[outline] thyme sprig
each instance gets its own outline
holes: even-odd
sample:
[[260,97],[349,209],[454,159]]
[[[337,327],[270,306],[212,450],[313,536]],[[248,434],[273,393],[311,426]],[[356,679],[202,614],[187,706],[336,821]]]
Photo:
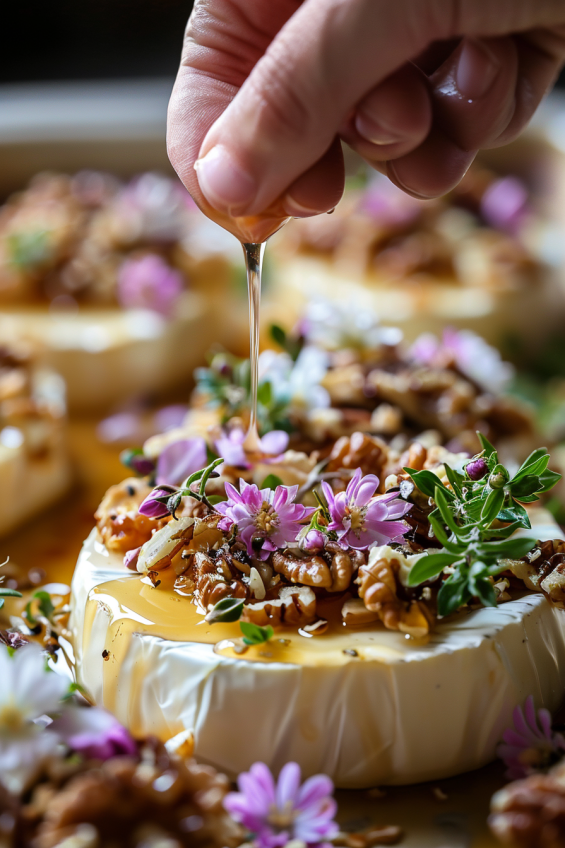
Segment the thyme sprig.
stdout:
[[[432,471],[404,468],[420,491],[432,498],[435,508],[429,515],[431,531],[443,549],[424,556],[411,568],[408,581],[413,587],[435,578],[447,568],[450,573],[438,592],[438,614],[445,617],[476,597],[486,606],[496,606],[496,594],[492,579],[507,567],[504,560],[522,558],[534,547],[537,539],[525,536],[511,537],[517,530],[532,529],[524,504],[538,502],[540,494],[549,491],[562,476],[548,469],[549,455],[546,447],[533,451],[513,476],[499,461],[497,451],[482,434],[478,434],[483,451],[468,461],[462,473],[444,465],[449,485],[445,485]],[[485,475],[478,480],[469,477],[468,468],[481,459],[485,461]]]

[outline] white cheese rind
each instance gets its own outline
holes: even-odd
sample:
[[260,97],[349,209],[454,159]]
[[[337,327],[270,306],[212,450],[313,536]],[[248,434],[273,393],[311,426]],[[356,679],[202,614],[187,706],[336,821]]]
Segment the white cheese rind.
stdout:
[[[196,758],[213,765],[233,777],[259,759],[277,771],[289,760],[298,760],[306,774],[326,772],[340,788],[357,788],[385,784],[401,784],[443,778],[484,765],[493,758],[504,729],[512,723],[512,710],[532,693],[536,703],[554,711],[561,702],[565,685],[565,611],[552,607],[541,594],[530,594],[494,609],[480,609],[439,625],[428,644],[414,647],[399,633],[384,633],[391,650],[374,659],[353,658],[341,665],[306,665],[237,661],[214,653],[212,645],[169,641],[150,635],[135,634],[120,669],[114,709],[119,719],[139,732],[156,734],[165,740],[184,729],[194,731]],[[84,643],[84,613],[90,589],[124,574],[121,558],[110,554],[92,533],[81,551],[72,586],[72,618],[78,678],[98,704],[105,704],[103,654],[112,610],[112,598],[101,594],[88,640]],[[555,536],[555,527],[535,527],[537,536]]]

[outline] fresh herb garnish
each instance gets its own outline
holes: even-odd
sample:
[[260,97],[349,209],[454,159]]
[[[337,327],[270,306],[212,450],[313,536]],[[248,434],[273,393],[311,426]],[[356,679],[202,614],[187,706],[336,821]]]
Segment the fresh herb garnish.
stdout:
[[[429,515],[431,530],[444,549],[424,556],[412,567],[408,579],[409,585],[414,586],[435,578],[447,567],[452,571],[438,592],[438,611],[440,616],[446,616],[476,597],[486,606],[497,605],[492,578],[508,567],[504,560],[522,558],[534,547],[536,539],[527,537],[509,538],[518,529],[532,529],[524,504],[536,502],[541,494],[550,490],[562,476],[547,469],[550,457],[545,447],[532,452],[513,477],[499,461],[497,451],[482,434],[478,434],[483,449],[480,455],[469,461],[463,473],[444,465],[450,486],[446,486],[432,471],[405,468],[420,491],[432,498],[436,507]],[[469,475],[467,467],[474,468],[481,457],[486,464],[488,472],[478,481]]]

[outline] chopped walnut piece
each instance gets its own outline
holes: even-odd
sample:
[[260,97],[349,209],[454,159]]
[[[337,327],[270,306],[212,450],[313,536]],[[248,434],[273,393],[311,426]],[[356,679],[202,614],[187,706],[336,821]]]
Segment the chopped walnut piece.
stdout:
[[35,848],[54,848],[88,825],[96,830],[96,848],[108,848],[118,845],[122,848],[137,848],[148,844],[147,834],[160,836],[154,843],[162,845],[235,847],[243,841],[243,833],[223,809],[223,800],[229,789],[229,781],[212,768],[171,756],[160,746],[155,752],[146,748],[141,764],[132,758],[118,757],[75,777],[51,800],[34,841]]
[[361,467],[363,474],[374,474],[380,478],[387,460],[388,448],[384,442],[376,437],[359,432],[355,432],[350,437],[344,436],[337,440],[332,449],[326,470],[329,472],[338,471],[343,468],[354,470]]
[[215,558],[202,551],[198,551],[193,556],[189,574],[194,582],[194,599],[206,610],[214,606],[218,601],[229,597],[247,600],[249,593],[248,587],[243,581],[241,572],[233,565],[231,558],[221,553]]
[[288,551],[276,551],[272,558],[275,571],[281,574],[292,583],[297,583],[318,588],[330,588],[332,584],[332,576],[329,566],[321,556],[298,556]]
[[296,587],[285,587],[281,589],[278,598],[245,605],[241,619],[262,626],[270,625],[274,626],[285,625],[302,626],[316,620],[316,597],[311,588],[304,586]]
[[322,385],[329,393],[333,406],[364,406],[368,402],[364,391],[365,379],[363,367],[356,363],[329,370],[322,380]]
[[494,795],[491,804],[492,812],[488,821],[491,829],[502,844],[521,848],[558,848],[565,845],[565,783],[559,775],[550,773],[533,775],[523,780],[512,783]]
[[150,493],[151,489],[146,482],[137,478],[128,478],[121,483],[110,487],[104,496],[95,514],[98,530],[108,550],[124,553],[128,551],[141,546],[151,538],[153,532],[163,526],[163,520],[158,521],[139,514],[138,509],[145,497]]
[[526,556],[519,560],[506,560],[507,567],[516,577],[522,580],[527,587],[535,591],[543,591],[554,603],[565,604],[565,540],[556,539],[539,542]]
[[378,611],[369,610],[365,605],[361,598],[350,598],[344,604],[341,611],[342,620],[346,626],[362,626],[379,620],[379,615]]
[[397,595],[402,588],[399,577],[402,554],[395,557],[379,557],[373,555],[380,549],[372,549],[368,564],[360,567],[357,582],[359,586],[359,594],[368,610],[378,613],[379,617],[387,629],[398,630],[418,638],[427,634],[434,621],[433,615],[424,603],[416,600],[404,600]]

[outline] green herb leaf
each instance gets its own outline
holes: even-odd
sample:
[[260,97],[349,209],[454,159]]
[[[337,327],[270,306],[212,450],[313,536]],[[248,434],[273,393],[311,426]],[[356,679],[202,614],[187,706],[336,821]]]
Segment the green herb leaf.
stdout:
[[268,488],[274,490],[279,486],[283,486],[283,481],[278,476],[273,474],[269,474],[263,481],[260,487],[260,489]]
[[510,483],[510,489],[512,496],[519,500],[523,500],[524,497],[530,496],[540,491],[542,485],[539,476],[526,474],[519,481]]
[[231,623],[239,620],[243,611],[244,603],[244,599],[232,598],[224,598],[216,603],[212,610],[206,616],[206,621],[211,624],[218,623]]
[[491,524],[497,517],[503,505],[505,497],[504,489],[494,489],[489,494],[484,503],[481,513],[481,521],[485,524]]
[[14,589],[6,587],[5,588],[0,586],[0,597],[22,597],[22,594],[18,591]]
[[450,508],[448,500],[444,494],[445,490],[441,488],[437,485],[434,496],[434,500],[441,514],[441,516],[448,528],[457,536],[460,531],[460,529],[455,520]]
[[476,562],[471,569],[469,574],[468,585],[470,593],[478,598],[484,606],[496,606],[496,594],[491,581],[483,573],[485,567],[484,563]]
[[461,555],[450,553],[441,552],[437,553],[431,553],[422,557],[413,565],[408,574],[408,586],[416,586],[440,574],[446,566],[451,565],[461,559]]
[[39,601],[38,607],[41,613],[46,618],[49,620],[55,608],[48,592],[41,590],[34,592],[33,598]]
[[258,387],[257,396],[258,403],[262,404],[267,407],[271,405],[273,397],[272,385],[270,381],[266,381],[261,383]]
[[274,634],[273,626],[262,627],[252,623],[246,622],[240,622],[240,629],[244,636],[243,641],[246,645],[256,645],[264,643],[270,640]]
[[282,348],[286,350],[287,335],[285,330],[280,326],[275,324],[271,324],[269,330],[270,335],[272,340]]
[[541,487],[538,491],[538,495],[539,494],[546,492],[552,489],[559,481],[562,477],[562,475],[556,472],[554,472],[548,469],[539,475],[540,479]]
[[441,487],[448,499],[453,500],[456,496],[442,484],[438,476],[429,470],[423,470],[419,471],[406,467],[403,470],[410,475],[415,484],[421,492],[433,498],[434,497],[436,488]]
[[448,479],[454,491],[459,498],[463,497],[462,496],[462,485],[465,479],[463,475],[451,468],[448,464],[444,464],[444,468]]
[[525,537],[519,537],[493,542],[484,542],[479,545],[477,549],[480,554],[487,554],[498,558],[519,559],[525,556],[536,545],[536,539]]
[[429,520],[436,539],[448,552],[459,553],[462,547],[456,542],[451,541],[448,537],[443,526],[439,520],[439,510],[434,510],[428,517]]
[[456,571],[448,580],[444,582],[438,594],[438,612],[440,616],[444,617],[456,611],[462,605],[468,601],[471,597],[467,586],[467,576]]
[[485,457],[489,458],[497,453],[495,448],[483,434],[477,431],[477,436],[480,442],[485,455]]

